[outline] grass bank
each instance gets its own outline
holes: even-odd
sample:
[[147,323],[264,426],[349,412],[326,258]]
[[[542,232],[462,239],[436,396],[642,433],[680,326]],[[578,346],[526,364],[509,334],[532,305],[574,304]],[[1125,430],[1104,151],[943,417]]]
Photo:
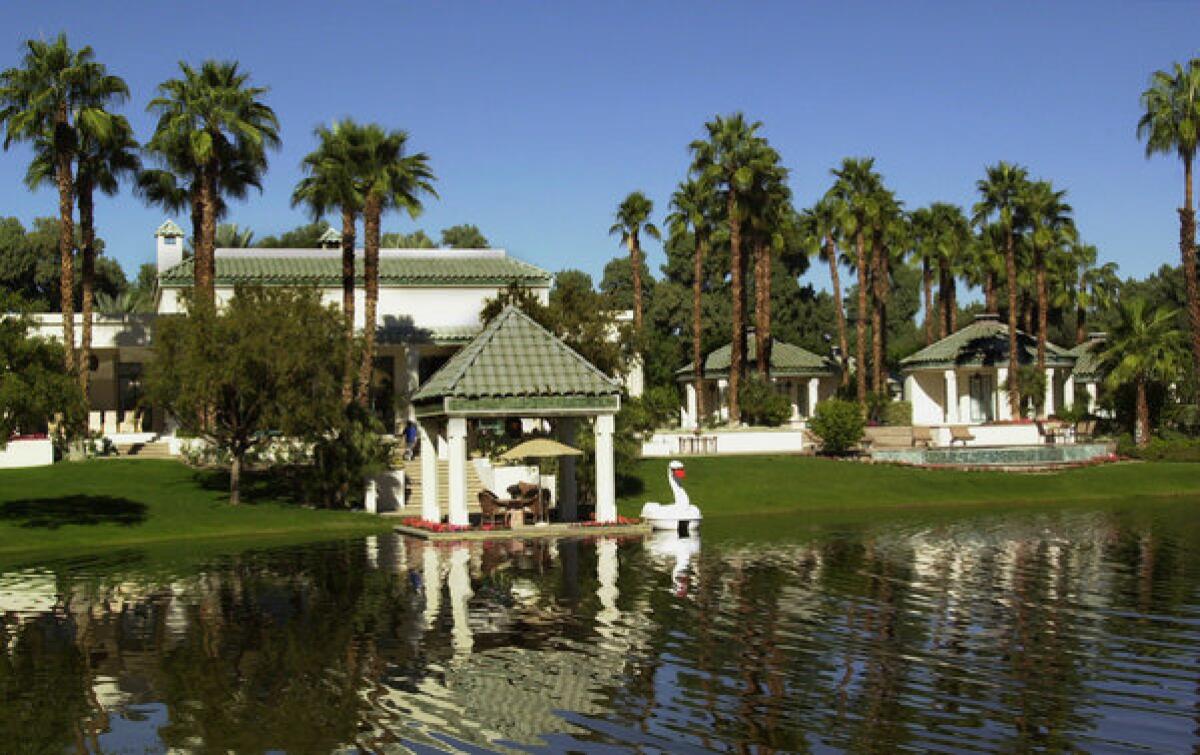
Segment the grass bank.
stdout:
[[88,550],[161,544],[179,540],[182,547],[224,539],[257,540],[265,539],[294,540],[300,538],[366,534],[388,530],[389,524],[375,517],[357,513],[313,510],[290,503],[277,494],[268,480],[250,480],[244,505],[229,506],[225,479],[216,473],[197,471],[175,461],[137,460],[97,460],[30,469],[0,470],[0,555],[49,552],[59,554]]
[[[1165,496],[1200,496],[1200,465],[1162,462],[1122,463],[1043,473],[1015,473],[976,471],[936,470],[792,456],[686,458],[687,472],[686,489],[707,518],[811,512],[826,512],[959,505],[989,505],[1052,502],[1094,501]],[[645,500],[672,501],[666,477],[667,460],[642,460],[634,471],[645,490],[619,499],[621,514],[635,516]]]

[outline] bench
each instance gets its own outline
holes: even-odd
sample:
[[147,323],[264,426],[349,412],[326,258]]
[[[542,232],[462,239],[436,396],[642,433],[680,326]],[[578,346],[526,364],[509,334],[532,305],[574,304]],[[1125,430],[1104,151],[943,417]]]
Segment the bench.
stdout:
[[975,436],[970,431],[968,427],[964,425],[953,425],[949,427],[951,436],[950,441],[951,447],[956,442],[961,442],[965,447],[968,442],[975,440]]

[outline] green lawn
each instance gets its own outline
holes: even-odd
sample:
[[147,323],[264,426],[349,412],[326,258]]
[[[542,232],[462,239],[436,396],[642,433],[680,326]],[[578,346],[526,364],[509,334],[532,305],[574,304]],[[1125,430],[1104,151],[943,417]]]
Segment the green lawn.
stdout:
[[[1154,462],[1113,464],[1047,473],[1019,473],[934,470],[792,456],[687,458],[685,487],[706,518],[753,515],[963,505],[1090,501],[1163,496],[1200,496],[1200,464]],[[636,516],[645,500],[669,503],[672,499],[666,479],[667,460],[643,460],[635,470],[646,489],[641,493],[625,495],[618,501],[622,515]]]
[[391,526],[379,518],[359,513],[312,510],[289,503],[265,480],[250,480],[247,503],[238,507],[229,506],[222,476],[194,470],[176,461],[134,460],[97,460],[30,469],[0,470],[0,555],[51,552],[58,555],[75,551],[161,544],[176,540],[181,548],[225,539],[250,540],[365,534],[387,530]]

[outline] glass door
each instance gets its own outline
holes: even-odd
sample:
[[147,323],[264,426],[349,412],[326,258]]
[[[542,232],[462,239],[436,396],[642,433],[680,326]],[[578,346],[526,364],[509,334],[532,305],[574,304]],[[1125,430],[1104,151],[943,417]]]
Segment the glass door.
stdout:
[[985,423],[994,421],[995,391],[995,378],[990,375],[976,374],[971,376],[969,384],[970,390],[970,418],[973,423]]

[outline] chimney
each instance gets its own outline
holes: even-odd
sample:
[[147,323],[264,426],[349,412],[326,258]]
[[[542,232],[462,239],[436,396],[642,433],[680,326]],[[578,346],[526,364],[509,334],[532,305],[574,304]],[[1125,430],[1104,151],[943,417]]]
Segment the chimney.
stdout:
[[155,232],[156,242],[157,268],[160,275],[170,269],[182,263],[183,259],[184,234],[181,228],[168,218]]

